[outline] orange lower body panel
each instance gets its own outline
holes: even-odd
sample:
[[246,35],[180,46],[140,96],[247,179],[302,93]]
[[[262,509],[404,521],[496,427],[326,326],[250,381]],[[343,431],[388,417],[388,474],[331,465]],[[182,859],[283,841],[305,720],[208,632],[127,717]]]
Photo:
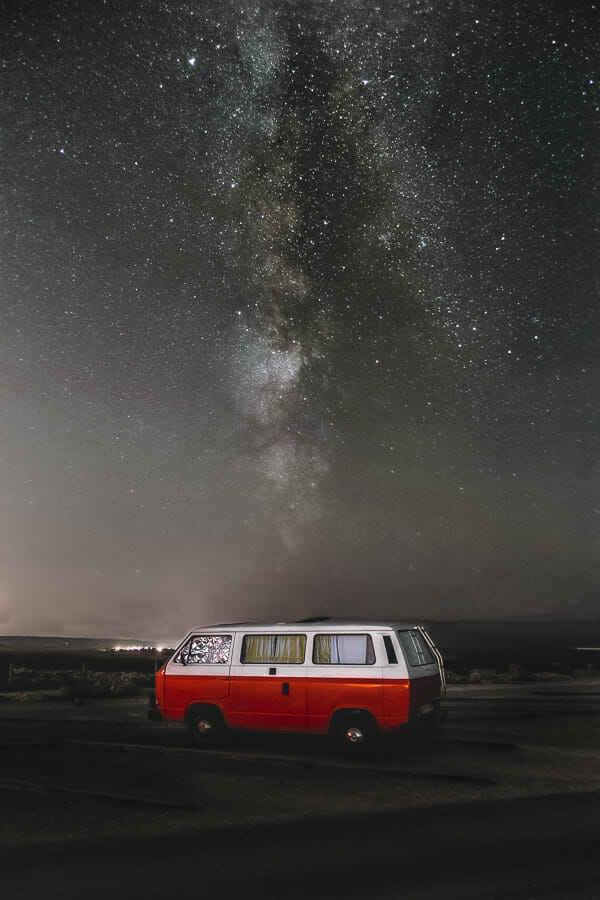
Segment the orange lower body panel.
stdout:
[[[224,712],[229,692],[229,676],[189,676],[164,676],[164,686],[162,691],[163,701],[163,716],[168,719],[183,720],[186,708],[192,703],[216,703]],[[160,696],[157,689],[157,696]]]
[[227,724],[232,727],[255,730],[297,732],[323,734],[328,731],[331,716],[339,709],[358,709],[368,711],[382,730],[395,729],[408,722],[415,704],[428,703],[439,697],[439,677],[435,688],[434,680],[428,679],[413,681],[405,679],[355,678],[310,678],[260,677],[162,676],[164,680],[162,714],[165,719],[183,721],[188,705],[195,703],[209,703],[218,706]]

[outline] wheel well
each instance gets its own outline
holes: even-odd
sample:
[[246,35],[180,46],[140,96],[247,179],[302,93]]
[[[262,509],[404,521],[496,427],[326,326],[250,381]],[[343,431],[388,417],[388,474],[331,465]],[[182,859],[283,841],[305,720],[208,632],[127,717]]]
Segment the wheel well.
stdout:
[[214,704],[200,703],[192,703],[186,710],[184,718],[184,722],[189,726],[196,715],[202,715],[211,716],[217,719],[222,723],[224,722],[222,713],[218,706]]
[[368,710],[354,708],[336,710],[331,716],[329,724],[329,733],[333,732],[340,722],[344,721],[353,720],[365,723],[377,731],[378,727],[374,717]]

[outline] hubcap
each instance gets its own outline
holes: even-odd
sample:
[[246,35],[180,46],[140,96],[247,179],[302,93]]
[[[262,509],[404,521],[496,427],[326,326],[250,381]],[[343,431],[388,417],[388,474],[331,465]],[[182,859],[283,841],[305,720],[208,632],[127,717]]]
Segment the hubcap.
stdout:
[[208,720],[199,720],[196,724],[195,729],[196,727],[196,732],[200,735],[205,735],[212,730],[212,723]]
[[345,737],[348,743],[355,744],[363,742],[364,738],[363,732],[359,727],[353,726],[346,729],[345,733]]

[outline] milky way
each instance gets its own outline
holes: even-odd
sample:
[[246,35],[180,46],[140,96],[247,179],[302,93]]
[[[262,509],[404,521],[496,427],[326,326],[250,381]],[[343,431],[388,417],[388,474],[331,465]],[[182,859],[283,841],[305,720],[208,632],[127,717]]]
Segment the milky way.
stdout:
[[510,618],[596,615],[600,562],[599,263],[600,103],[597,41],[600,19],[594,3],[385,2],[294,0],[116,3],[24,2],[4,4],[2,31],[2,220],[0,323],[0,629],[9,632],[175,636],[193,622],[270,615],[298,617],[308,613],[386,616]]

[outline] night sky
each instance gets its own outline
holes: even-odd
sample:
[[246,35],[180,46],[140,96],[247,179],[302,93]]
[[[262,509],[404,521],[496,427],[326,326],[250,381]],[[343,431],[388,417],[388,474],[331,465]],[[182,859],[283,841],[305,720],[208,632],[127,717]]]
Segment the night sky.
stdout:
[[1,21],[0,632],[9,633],[178,637],[194,624],[258,617],[297,618],[310,614],[489,619],[597,616],[600,573],[599,246],[600,122],[599,11],[596,3],[403,0],[138,0],[3,0]]

